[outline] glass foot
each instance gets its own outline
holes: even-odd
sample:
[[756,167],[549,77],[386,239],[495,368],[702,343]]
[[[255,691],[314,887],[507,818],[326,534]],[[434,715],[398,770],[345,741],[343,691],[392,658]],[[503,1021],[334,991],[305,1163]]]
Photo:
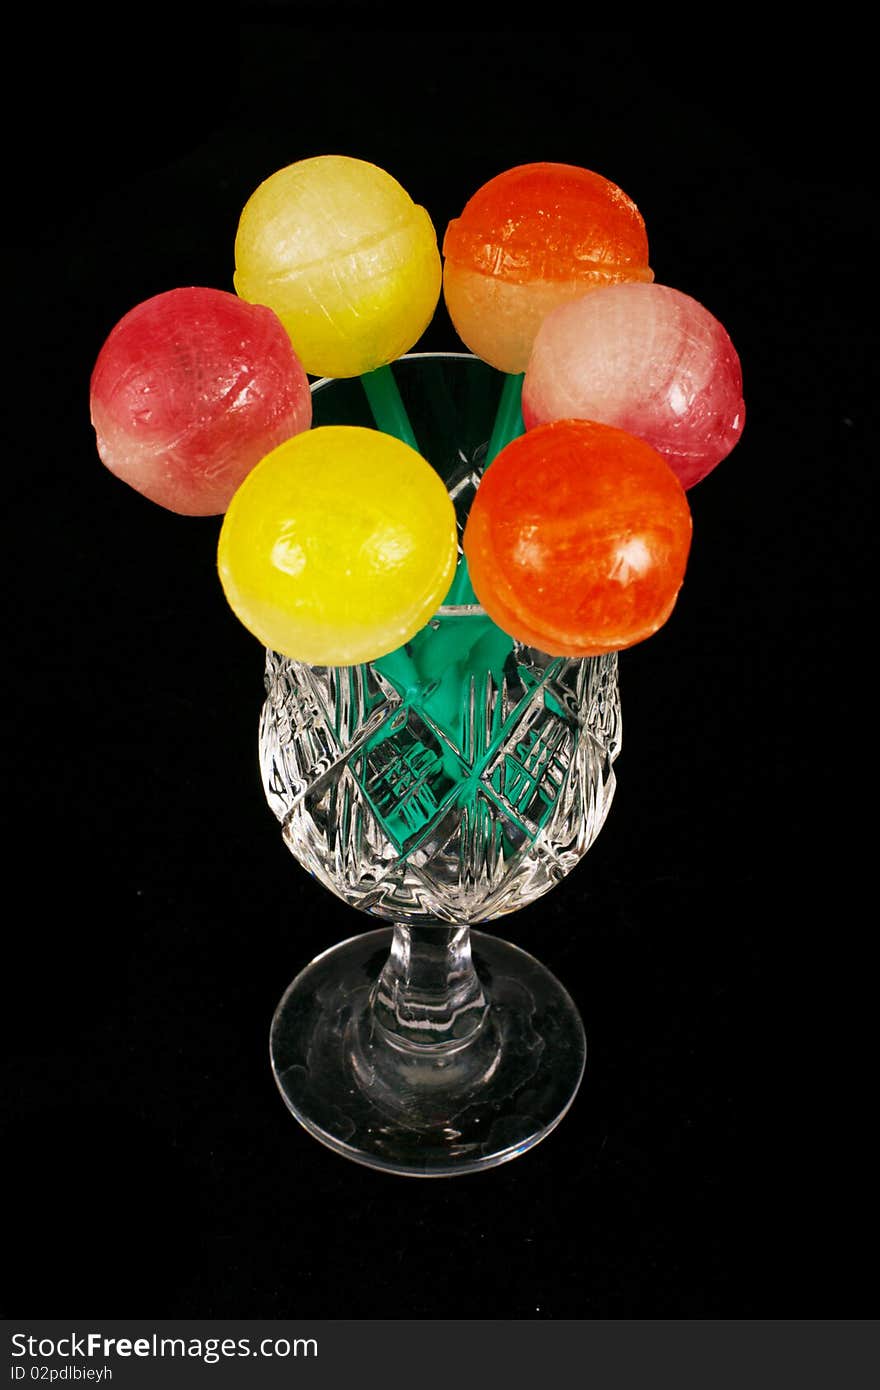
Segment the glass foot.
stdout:
[[584,1030],[575,1005],[559,981],[531,955],[495,936],[470,931],[471,952],[482,994],[470,993],[440,1042],[418,1042],[411,1020],[402,1032],[389,1031],[389,994],[380,984],[387,977],[393,930],[390,926],[354,937],[322,953],[293,981],[278,1006],[271,1029],[271,1060],[276,1081],[289,1109],[315,1138],[352,1161],[398,1174],[423,1177],[450,1176],[483,1170],[517,1157],[549,1134],[568,1110],[582,1078],[586,1051]]

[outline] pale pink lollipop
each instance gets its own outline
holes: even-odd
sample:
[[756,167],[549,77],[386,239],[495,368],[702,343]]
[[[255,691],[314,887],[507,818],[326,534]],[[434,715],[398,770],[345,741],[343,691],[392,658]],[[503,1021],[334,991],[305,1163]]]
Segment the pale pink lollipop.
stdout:
[[549,313],[537,333],[524,379],[522,400],[523,416],[527,429],[559,419],[578,418],[613,425],[648,442],[663,457],[687,489],[702,479],[733,449],[742,431],[745,416],[740,360],[724,327],[695,299],[667,286],[643,283],[623,283],[598,289]]

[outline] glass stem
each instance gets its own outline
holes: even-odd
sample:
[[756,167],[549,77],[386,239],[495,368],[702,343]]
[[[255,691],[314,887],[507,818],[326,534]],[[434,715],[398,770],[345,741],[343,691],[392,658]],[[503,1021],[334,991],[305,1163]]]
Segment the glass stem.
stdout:
[[488,1007],[483,988],[472,963],[469,927],[465,926],[409,926],[395,923],[390,954],[373,991],[372,1004],[373,1019],[389,1043],[409,1052],[446,1051],[453,1050],[472,1039],[482,1028]]

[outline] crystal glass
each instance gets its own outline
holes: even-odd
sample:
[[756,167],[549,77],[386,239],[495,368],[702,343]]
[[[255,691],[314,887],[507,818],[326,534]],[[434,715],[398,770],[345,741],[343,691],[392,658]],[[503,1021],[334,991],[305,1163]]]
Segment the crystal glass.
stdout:
[[[330,948],[296,977],[279,1004],[270,1033],[273,1071],[287,1105],[311,1134],[354,1161],[413,1176],[440,1176],[479,1170],[513,1158],[549,1133],[566,1112],[580,1084],[586,1052],[582,1022],[568,992],[536,959],[493,934],[473,929],[537,900],[576,866],[603,825],[615,787],[613,764],[621,742],[616,654],[586,659],[556,658],[518,643],[498,629],[475,601],[444,605],[406,647],[363,666],[319,669],[267,651],[266,692],[259,737],[263,785],[288,847],[302,866],[349,905],[386,924]],[[420,451],[443,477],[456,508],[460,537],[482,469],[503,386],[503,375],[468,354],[411,354],[392,367]],[[361,380],[318,381],[313,388],[314,424],[374,424]]]

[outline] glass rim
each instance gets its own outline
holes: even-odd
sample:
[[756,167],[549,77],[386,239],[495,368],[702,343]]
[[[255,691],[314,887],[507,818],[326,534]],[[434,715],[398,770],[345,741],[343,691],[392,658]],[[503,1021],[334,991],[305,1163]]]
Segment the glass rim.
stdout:
[[[490,365],[475,355],[467,352],[449,351],[435,352],[427,351],[403,354],[387,365],[393,367],[396,363],[420,360],[455,360],[479,362],[489,370],[493,370]],[[311,392],[332,384],[358,379],[362,374],[355,374],[355,377],[340,377],[336,378],[324,376],[313,380],[310,384]]]

